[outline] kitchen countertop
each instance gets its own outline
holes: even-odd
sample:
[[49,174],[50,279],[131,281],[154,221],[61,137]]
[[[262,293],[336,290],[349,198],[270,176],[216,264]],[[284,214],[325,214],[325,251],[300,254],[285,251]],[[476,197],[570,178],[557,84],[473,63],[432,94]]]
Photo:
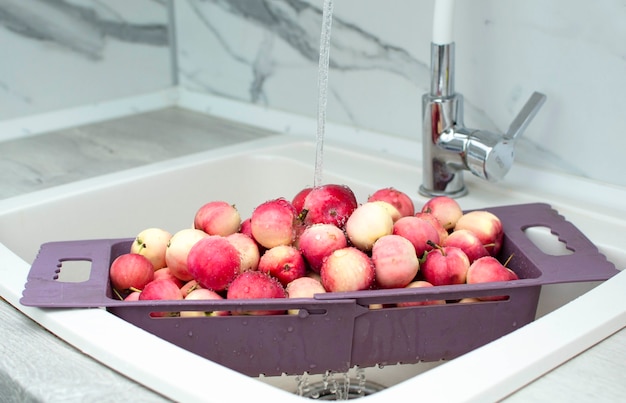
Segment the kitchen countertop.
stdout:
[[34,136],[15,139],[0,143],[0,199],[117,171],[257,138],[273,134],[266,131],[180,108],[172,107],[60,130]]
[[[167,108],[159,110],[92,124],[4,142],[0,144],[0,199],[7,198],[57,185],[256,138],[277,134],[178,108]],[[0,401],[122,401],[126,399],[145,402],[167,401],[167,399],[93,360],[53,335],[4,301],[0,305],[0,333],[2,357],[0,361]],[[548,373],[507,398],[509,402],[543,401],[598,401],[597,391],[602,390],[602,400],[617,401],[626,397],[626,387],[623,381],[623,362],[617,362],[619,358],[626,356],[626,330],[622,329],[614,335]]]

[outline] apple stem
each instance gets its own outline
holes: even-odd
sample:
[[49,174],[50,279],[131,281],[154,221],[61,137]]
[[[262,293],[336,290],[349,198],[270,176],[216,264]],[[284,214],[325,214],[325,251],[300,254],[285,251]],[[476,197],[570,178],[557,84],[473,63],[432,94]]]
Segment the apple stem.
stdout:
[[308,209],[302,209],[300,213],[299,213],[297,217],[301,222],[305,222],[304,221],[308,213]]
[[513,257],[515,255],[513,254],[512,253],[504,263],[504,264],[502,265],[506,267]]
[[118,299],[123,300],[124,300],[124,299],[120,293],[114,288],[113,287],[113,291],[115,295],[116,295]]
[[141,290],[134,287],[130,287],[129,290],[135,292],[141,292]]
[[192,287],[189,288],[188,293],[193,291],[199,288],[199,284],[197,283],[195,284],[193,284]]
[[446,254],[443,248],[439,245],[430,240],[427,240],[426,243],[430,246],[434,248],[439,250],[442,254],[444,256],[446,256]]
[[139,245],[139,249],[138,249],[137,253],[141,253],[141,252],[145,247],[146,249],[146,244],[139,239],[138,238],[135,242]]

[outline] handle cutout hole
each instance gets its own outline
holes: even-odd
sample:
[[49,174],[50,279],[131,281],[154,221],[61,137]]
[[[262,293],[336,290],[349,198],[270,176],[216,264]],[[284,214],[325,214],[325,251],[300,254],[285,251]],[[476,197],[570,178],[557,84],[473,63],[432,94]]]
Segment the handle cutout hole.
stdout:
[[558,236],[552,233],[550,228],[545,226],[532,226],[524,229],[524,233],[533,243],[538,248],[545,254],[553,256],[562,256],[574,254],[574,251],[568,248],[565,242],[559,240]]
[[60,282],[75,283],[80,283],[89,280],[92,266],[92,262],[88,260],[62,260],[59,264],[58,274],[55,276],[55,280]]

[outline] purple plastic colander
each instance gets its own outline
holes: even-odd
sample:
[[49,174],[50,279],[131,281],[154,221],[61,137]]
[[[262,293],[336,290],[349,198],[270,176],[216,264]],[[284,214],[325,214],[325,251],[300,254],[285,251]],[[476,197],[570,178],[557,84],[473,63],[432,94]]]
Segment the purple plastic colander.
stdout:
[[[43,244],[30,270],[21,301],[22,305],[52,308],[82,308],[105,307],[113,314],[180,347],[250,376],[311,373],[344,372],[354,366],[367,367],[379,364],[412,363],[454,358],[518,329],[534,319],[542,285],[606,280],[619,272],[578,229],[545,203],[529,204],[484,208],[499,217],[503,224],[504,236],[500,259],[513,256],[508,266],[518,274],[519,280],[495,283],[318,294],[312,299],[156,301],[122,302],[113,295],[108,275],[110,264],[118,256],[129,251],[133,238],[52,242]],[[569,255],[553,256],[545,254],[525,235],[524,229],[535,226],[547,227],[573,252]],[[298,314],[259,316],[244,315],[188,317],[152,317],[151,312],[210,311],[230,311],[234,313],[268,309],[281,311],[298,310]],[[90,279],[78,283],[62,282],[57,279],[63,260],[87,260],[91,262]],[[398,302],[447,299],[448,304],[405,307],[395,307]],[[505,300],[468,303],[453,303],[463,298],[507,295]],[[369,309],[383,303],[384,309]]]

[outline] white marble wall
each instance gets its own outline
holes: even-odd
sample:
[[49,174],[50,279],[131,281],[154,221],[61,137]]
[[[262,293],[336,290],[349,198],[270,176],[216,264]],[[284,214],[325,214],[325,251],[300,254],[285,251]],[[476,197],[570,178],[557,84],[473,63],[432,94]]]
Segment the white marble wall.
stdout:
[[[626,186],[626,161],[622,156],[626,143],[623,118],[626,107],[626,0],[577,1],[555,0],[457,0],[455,32],[457,64],[456,87],[466,98],[466,124],[504,131],[533,90],[544,92],[549,99],[520,142],[517,157],[520,161]],[[176,0],[178,58],[180,83],[186,88],[313,116],[317,113],[317,70],[322,0]],[[335,0],[329,85],[328,119],[334,121],[408,137],[419,137],[421,124],[421,95],[428,87],[433,0]]]
[[[494,130],[504,130],[533,90],[544,92],[549,99],[520,142],[517,160],[625,186],[626,161],[621,155],[626,146],[626,137],[621,133],[626,102],[626,0],[571,1],[567,0],[457,0],[455,35],[457,46],[456,89],[466,97],[466,124]],[[146,93],[173,85],[168,24],[168,0],[0,0],[0,120],[9,119]],[[232,98],[310,116],[317,114],[317,70],[322,0],[175,0],[177,75],[180,84],[190,90]],[[417,139],[421,130],[421,96],[428,87],[433,0],[334,0],[335,17],[333,22],[328,117],[332,121]]]
[[168,22],[168,0],[8,0],[0,0],[0,49],[2,53],[0,64],[0,120],[21,117],[150,92],[171,86],[172,78]]

